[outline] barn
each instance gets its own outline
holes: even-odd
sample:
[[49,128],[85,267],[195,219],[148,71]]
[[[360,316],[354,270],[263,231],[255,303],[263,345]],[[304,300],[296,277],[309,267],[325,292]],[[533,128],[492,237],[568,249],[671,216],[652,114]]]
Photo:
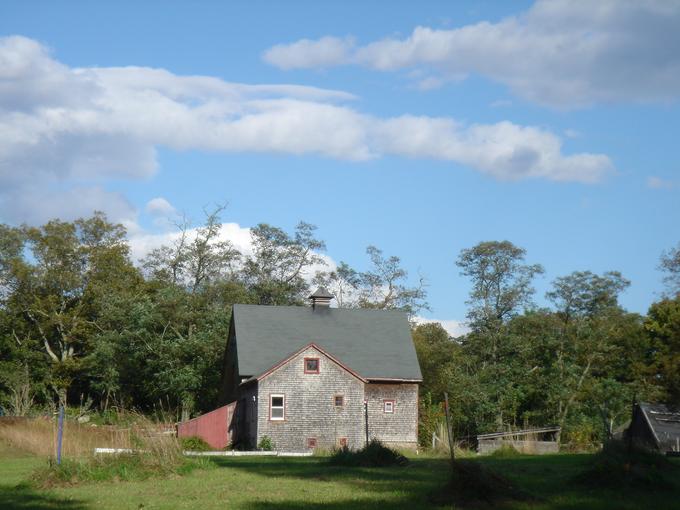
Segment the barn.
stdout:
[[278,450],[299,451],[345,446],[359,449],[369,437],[393,446],[417,447],[419,384],[422,378],[406,314],[400,311],[332,308],[329,302],[334,298],[323,287],[310,296],[311,306],[282,306],[234,305],[224,360],[220,405],[235,403],[236,409],[230,425],[232,441],[244,448],[255,448],[267,437]]

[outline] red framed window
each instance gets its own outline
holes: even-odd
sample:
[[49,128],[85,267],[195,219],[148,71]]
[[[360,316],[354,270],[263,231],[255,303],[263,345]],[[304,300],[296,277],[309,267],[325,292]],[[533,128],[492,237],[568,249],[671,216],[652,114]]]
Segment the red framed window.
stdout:
[[334,406],[337,407],[343,407],[344,405],[344,396],[342,395],[335,395],[334,398]]
[[285,417],[285,395],[281,394],[270,394],[270,421],[284,421]]
[[339,445],[341,448],[345,448],[348,447],[348,438],[346,437],[343,437],[339,438]]
[[383,403],[383,409],[384,413],[389,414],[393,414],[395,410],[395,400],[384,400]]
[[314,437],[310,437],[308,438],[307,439],[307,448],[312,449],[317,447],[317,439]]
[[304,358],[304,374],[319,374],[319,358]]

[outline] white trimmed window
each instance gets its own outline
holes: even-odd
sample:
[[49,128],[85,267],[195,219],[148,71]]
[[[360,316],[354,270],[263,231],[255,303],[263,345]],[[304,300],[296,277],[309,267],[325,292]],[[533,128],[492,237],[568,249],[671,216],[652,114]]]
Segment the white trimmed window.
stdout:
[[383,406],[384,413],[388,414],[392,414],[394,413],[395,401],[393,400],[384,400],[383,404],[384,408]]
[[285,418],[285,396],[282,394],[271,394],[270,397],[270,420],[275,421],[283,421]]

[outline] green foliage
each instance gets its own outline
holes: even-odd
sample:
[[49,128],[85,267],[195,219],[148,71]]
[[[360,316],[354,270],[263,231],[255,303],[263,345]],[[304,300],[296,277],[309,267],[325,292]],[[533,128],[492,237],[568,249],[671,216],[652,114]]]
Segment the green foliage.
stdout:
[[334,450],[328,461],[333,465],[345,466],[378,467],[403,466],[408,465],[408,459],[395,450],[384,446],[378,439],[373,439],[360,450],[353,451],[346,447]]
[[260,440],[257,446],[258,449],[264,451],[270,451],[274,450],[275,446],[272,440],[269,436],[265,435],[260,439]]
[[179,438],[180,443],[183,450],[188,451],[212,451],[213,449],[205,440],[197,436],[192,436],[186,437]]
[[60,465],[51,460],[47,466],[37,469],[33,475],[33,481],[39,488],[48,488],[58,486],[67,486],[87,482],[120,481],[140,481],[155,477],[160,477],[172,474],[179,475],[185,475],[196,469],[203,469],[212,466],[209,462],[203,459],[183,459],[175,463],[147,463],[142,455],[114,455],[89,459],[80,460],[64,459]]
[[501,447],[493,451],[490,456],[494,458],[507,458],[516,457],[522,455],[520,452],[511,445],[507,444],[503,444]]
[[633,487],[648,490],[667,490],[680,489],[680,467],[659,453],[633,448],[629,449],[624,441],[611,441],[606,444],[602,451],[596,455],[590,468],[580,474],[575,478],[576,482],[591,487],[604,487],[616,489]]
[[680,242],[677,246],[663,253],[661,257],[660,269],[664,272],[664,281],[670,294],[676,296],[680,296]]
[[528,501],[532,499],[528,494],[520,490],[509,480],[483,464],[469,460],[458,460],[453,463],[449,480],[444,487],[432,495],[433,502],[439,505],[452,504],[456,507],[477,507],[496,506],[515,501]]
[[680,295],[674,299],[666,299],[651,306],[644,327],[650,338],[651,361],[648,370],[661,387],[664,394],[665,399],[676,404],[680,404]]

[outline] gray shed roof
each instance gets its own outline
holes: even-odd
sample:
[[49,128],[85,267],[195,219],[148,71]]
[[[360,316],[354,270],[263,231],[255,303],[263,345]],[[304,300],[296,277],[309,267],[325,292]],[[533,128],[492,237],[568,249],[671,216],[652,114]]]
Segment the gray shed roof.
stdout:
[[423,380],[411,336],[406,314],[398,311],[328,308],[315,310],[310,307],[290,306],[234,305],[232,318],[234,324],[240,376],[256,376],[264,372],[305,345],[313,342],[366,379],[388,379]]
[[644,414],[647,421],[651,428],[659,447],[663,451],[680,451],[680,410],[676,409],[672,409],[665,405],[661,404],[640,403],[639,408]]

